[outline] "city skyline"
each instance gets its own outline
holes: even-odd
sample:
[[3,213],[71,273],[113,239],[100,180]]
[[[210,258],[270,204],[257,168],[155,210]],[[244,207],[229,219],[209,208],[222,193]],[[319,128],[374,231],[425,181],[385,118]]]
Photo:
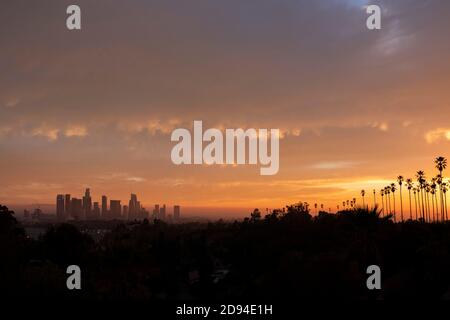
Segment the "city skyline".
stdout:
[[82,221],[87,220],[134,220],[155,219],[170,222],[179,222],[181,215],[181,206],[177,204],[173,205],[173,209],[171,215],[167,210],[166,204],[161,205],[155,204],[153,209],[150,211],[145,208],[138,199],[136,194],[131,193],[128,204],[122,203],[122,200],[110,199],[108,204],[108,195],[101,195],[101,201],[92,201],[91,192],[91,188],[86,188],[84,196],[80,199],[69,194],[56,194],[55,217],[60,221],[78,220]]
[[[114,199],[127,199],[131,193],[140,195],[140,201],[147,207],[155,202],[182,204],[184,210],[217,217],[245,216],[253,208],[280,208],[290,203],[305,201],[333,208],[344,199],[352,199],[362,190],[380,189],[400,174],[411,178],[419,168],[430,174],[435,170],[429,160],[438,155],[450,158],[450,95],[448,90],[450,69],[448,36],[450,3],[436,0],[429,1],[411,0],[405,5],[398,1],[374,1],[383,9],[382,30],[367,30],[365,0],[269,1],[263,0],[256,3],[199,1],[192,5],[184,2],[137,2],[130,5],[114,0],[104,4],[81,0],[83,28],[77,31],[68,31],[65,25],[67,1],[24,2],[20,1],[0,3],[0,20],[5,27],[1,35],[4,46],[0,61],[0,165],[5,183],[0,186],[0,202],[12,207],[55,203],[55,195],[63,191],[73,195],[87,187],[101,191]],[[171,161],[171,132],[177,128],[191,128],[193,120],[202,120],[206,128],[280,128],[279,172],[273,176],[259,176],[259,167],[226,165],[175,166]]]

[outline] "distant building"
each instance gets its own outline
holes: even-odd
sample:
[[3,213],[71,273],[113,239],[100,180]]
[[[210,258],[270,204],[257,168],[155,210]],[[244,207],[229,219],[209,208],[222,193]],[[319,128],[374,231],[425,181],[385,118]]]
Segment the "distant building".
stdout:
[[146,211],[146,209],[142,207],[141,209],[141,213],[142,219],[149,219],[149,213],[147,209]]
[[65,217],[67,218],[71,216],[71,196],[70,194],[66,194],[65,197]]
[[56,198],[56,215],[58,220],[63,221],[65,220],[65,214],[64,195],[60,194],[58,194]]
[[122,213],[123,217],[125,220],[129,219],[129,207],[125,205],[123,207]]
[[88,187],[85,192],[85,194],[83,198],[83,207],[84,215],[86,219],[90,219],[92,208],[92,202],[90,194],[90,190]]
[[72,218],[76,220],[84,220],[83,208],[82,201],[81,199],[73,198],[72,197],[71,204],[71,210]]
[[33,212],[31,216],[32,220],[37,220],[37,221],[41,220],[41,219],[43,215],[43,213],[41,209],[40,208],[36,208]]
[[166,206],[165,204],[160,208],[159,212],[159,216],[158,219],[161,220],[165,220],[166,218]]
[[100,218],[100,209],[99,204],[98,202],[94,202],[93,205],[92,215],[92,219],[99,220]]
[[159,219],[159,206],[160,205],[156,204],[153,211],[153,219]]
[[102,203],[101,214],[103,219],[107,218],[108,207],[107,204],[107,198],[104,194],[102,197]]
[[139,219],[140,211],[140,203],[138,202],[136,194],[131,194],[130,201],[129,199],[128,217],[130,220]]
[[178,222],[180,218],[180,206],[178,205],[174,205],[173,212],[173,216],[174,222]]
[[119,200],[110,200],[110,218],[113,219],[120,219],[121,217],[121,201]]

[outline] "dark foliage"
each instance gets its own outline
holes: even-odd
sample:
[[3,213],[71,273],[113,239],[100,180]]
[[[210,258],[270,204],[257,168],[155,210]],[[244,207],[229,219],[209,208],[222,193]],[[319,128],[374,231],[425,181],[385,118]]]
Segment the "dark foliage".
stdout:
[[[30,240],[7,207],[0,207],[0,226],[1,290],[14,297],[53,297],[62,299],[75,297],[90,300],[172,300],[199,299],[211,301],[224,301],[232,299],[308,299],[395,299],[401,297],[410,297],[426,299],[445,298],[449,296],[450,244],[450,224],[428,224],[412,221],[394,224],[390,216],[381,218],[376,210],[357,209],[331,214],[322,211],[313,218],[304,204],[300,203],[270,213],[263,218],[258,209],[242,222],[193,223],[176,225],[168,225],[159,221],[117,225],[98,242],[71,224],[52,225],[40,240]],[[380,265],[382,272],[382,291],[369,291],[366,287],[366,267],[372,264]],[[71,264],[80,265],[82,272],[82,291],[66,290],[66,267]]]

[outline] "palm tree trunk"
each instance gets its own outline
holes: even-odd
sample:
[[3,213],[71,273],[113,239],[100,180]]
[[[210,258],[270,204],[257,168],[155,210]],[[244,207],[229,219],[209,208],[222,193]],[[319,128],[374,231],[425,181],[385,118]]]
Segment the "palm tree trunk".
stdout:
[[435,213],[434,198],[434,194],[432,193],[431,197],[432,207],[432,211],[433,215],[432,218],[432,222],[435,222]]
[[439,222],[439,215],[438,200],[437,201],[438,197],[436,193],[434,195],[435,210],[436,212],[436,222]]
[[373,193],[374,197],[374,204],[373,208],[377,207],[376,206],[376,193],[375,192]]
[[390,193],[388,193],[388,200],[389,214],[393,213],[392,212],[391,208]]
[[411,195],[411,190],[409,189],[408,191],[409,195],[409,199],[410,215],[410,220],[412,220],[412,210]]
[[417,191],[414,195],[415,201],[415,219],[417,222],[418,218],[418,211],[417,196]]
[[425,211],[424,196],[422,188],[421,190],[422,206],[422,218],[425,223]]
[[403,216],[403,212],[402,197],[402,188],[400,185],[400,197],[401,213],[401,219],[402,223],[404,221]]
[[393,206],[394,212],[393,210],[394,218],[394,222],[396,222],[396,214],[395,199],[395,194],[393,191]]
[[447,203],[447,197],[445,192],[444,194],[445,209],[445,213],[446,221],[448,220]]

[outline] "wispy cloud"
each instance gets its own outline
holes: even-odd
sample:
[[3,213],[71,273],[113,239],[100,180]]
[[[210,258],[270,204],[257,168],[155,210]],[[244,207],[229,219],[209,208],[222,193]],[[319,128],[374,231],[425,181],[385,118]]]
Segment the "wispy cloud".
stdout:
[[438,129],[431,130],[427,132],[426,131],[425,137],[426,141],[431,144],[442,140],[446,141],[450,140],[450,128],[436,128]]
[[359,163],[351,161],[327,161],[325,162],[321,162],[311,165],[310,167],[314,169],[329,170],[350,168],[355,166]]
[[87,128],[84,126],[79,125],[75,126],[70,126],[66,129],[64,133],[66,137],[83,137],[87,136],[88,132]]
[[46,138],[50,141],[56,141],[58,138],[58,134],[60,130],[57,128],[51,127],[47,125],[42,125],[40,126],[35,128],[31,130],[31,135],[34,136],[41,136]]

